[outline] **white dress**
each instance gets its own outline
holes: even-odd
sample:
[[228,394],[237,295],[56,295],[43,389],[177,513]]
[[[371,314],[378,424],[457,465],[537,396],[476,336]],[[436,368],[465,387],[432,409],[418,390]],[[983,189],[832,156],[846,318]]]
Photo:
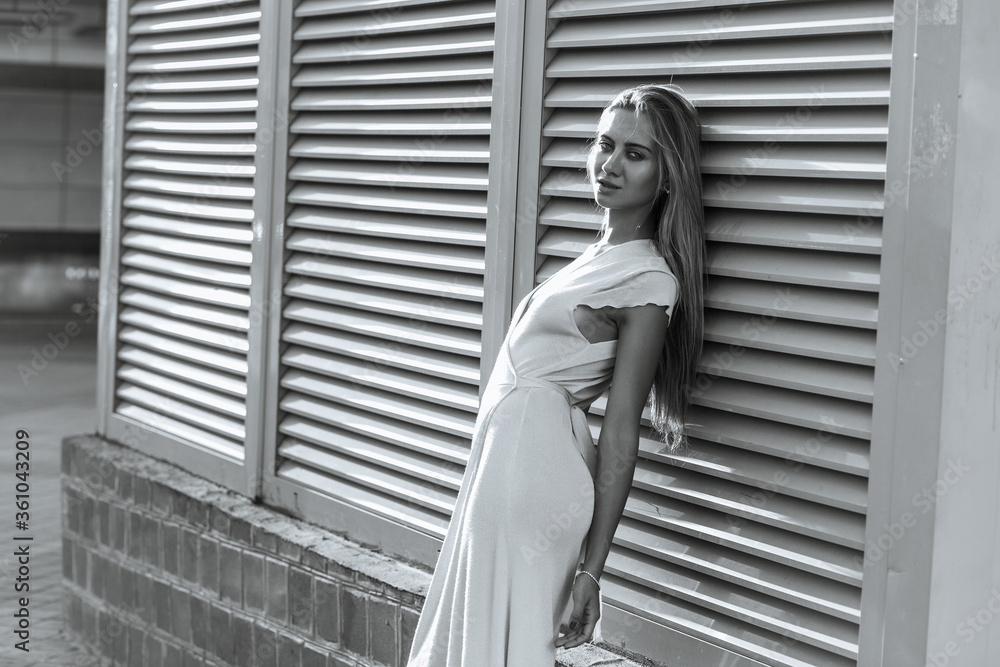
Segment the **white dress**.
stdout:
[[579,330],[573,312],[578,304],[592,308],[657,304],[670,311],[676,300],[676,281],[652,243],[642,239],[615,245],[594,245],[526,296],[516,310],[480,405],[467,471],[413,640],[408,667],[553,667],[559,623],[569,617],[572,585],[593,514],[596,450],[584,411],[608,388],[614,368],[617,340],[591,343]]

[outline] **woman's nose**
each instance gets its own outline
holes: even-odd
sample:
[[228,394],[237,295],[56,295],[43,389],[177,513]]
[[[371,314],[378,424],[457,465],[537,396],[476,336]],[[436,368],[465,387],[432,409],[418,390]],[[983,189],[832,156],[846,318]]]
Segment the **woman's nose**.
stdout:
[[617,175],[619,164],[619,156],[617,151],[609,152],[602,164],[602,170],[606,173],[614,175]]

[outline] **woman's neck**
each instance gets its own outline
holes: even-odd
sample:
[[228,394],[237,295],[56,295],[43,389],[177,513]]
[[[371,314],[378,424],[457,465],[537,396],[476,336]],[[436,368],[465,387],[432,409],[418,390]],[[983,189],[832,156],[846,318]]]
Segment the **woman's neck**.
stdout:
[[613,215],[614,211],[606,210],[603,227],[604,231],[600,243],[604,244],[615,245],[639,239],[652,239],[655,234],[655,222],[650,215],[642,219],[634,216],[627,216]]

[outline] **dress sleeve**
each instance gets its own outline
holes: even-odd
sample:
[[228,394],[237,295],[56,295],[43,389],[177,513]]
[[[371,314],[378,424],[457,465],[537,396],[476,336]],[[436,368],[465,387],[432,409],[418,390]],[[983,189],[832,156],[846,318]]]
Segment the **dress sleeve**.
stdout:
[[608,306],[616,308],[622,308],[652,304],[664,307],[668,315],[671,314],[677,299],[678,285],[673,275],[665,270],[645,270],[640,272],[622,276],[611,284],[583,298],[578,304],[597,309]]

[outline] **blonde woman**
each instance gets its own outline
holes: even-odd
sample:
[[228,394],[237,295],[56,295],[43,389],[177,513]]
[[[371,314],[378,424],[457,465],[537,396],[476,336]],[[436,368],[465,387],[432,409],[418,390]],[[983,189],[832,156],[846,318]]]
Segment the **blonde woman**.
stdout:
[[[466,475],[414,637],[408,667],[553,667],[557,647],[573,648],[593,639],[600,615],[600,580],[632,482],[638,448],[641,413],[650,401],[654,428],[674,442],[681,434],[702,341],[704,244],[700,157],[700,126],[694,106],[673,86],[641,85],[618,94],[603,111],[587,163],[596,202],[604,211],[603,235],[579,257],[527,295],[517,308],[481,403]],[[599,442],[593,444],[584,411],[611,386]]]

